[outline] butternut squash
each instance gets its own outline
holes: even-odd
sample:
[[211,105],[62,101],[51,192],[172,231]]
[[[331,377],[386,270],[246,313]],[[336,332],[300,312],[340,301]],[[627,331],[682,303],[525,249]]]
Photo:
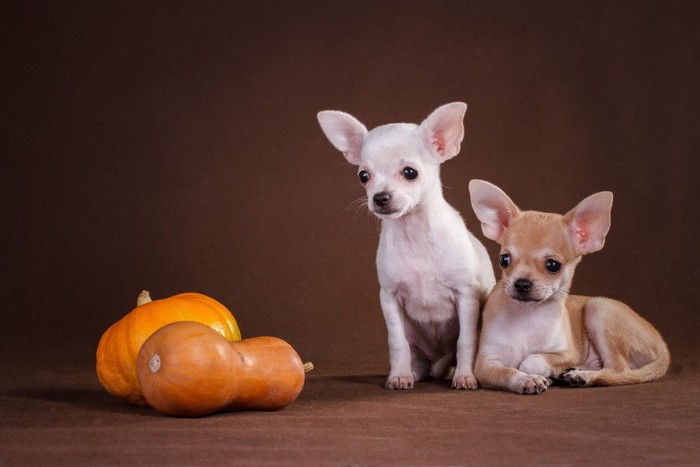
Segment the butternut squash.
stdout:
[[221,334],[200,323],[183,321],[166,325],[155,332],[143,343],[137,359],[136,369],[143,395],[148,404],[162,413],[173,416],[190,417],[202,416],[220,410],[277,410],[293,402],[302,390],[305,379],[305,366],[296,351],[284,340],[273,337],[254,337],[235,342],[228,341]]

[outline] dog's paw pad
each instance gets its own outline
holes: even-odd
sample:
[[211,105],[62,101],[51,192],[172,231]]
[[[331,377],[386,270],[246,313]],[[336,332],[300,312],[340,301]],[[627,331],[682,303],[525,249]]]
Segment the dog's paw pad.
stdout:
[[526,395],[536,395],[543,394],[547,389],[550,383],[549,379],[541,375],[526,375],[517,383],[517,392]]
[[473,390],[478,388],[478,383],[476,379],[473,375],[462,375],[460,376],[455,376],[452,381],[452,388],[457,389],[464,390],[468,389],[469,390]]
[[558,380],[564,384],[573,387],[584,387],[589,384],[588,380],[585,375],[582,371],[575,368],[572,368],[567,370],[558,377]]
[[414,386],[414,376],[389,376],[387,380],[385,385],[386,389],[395,390],[399,390],[412,389]]

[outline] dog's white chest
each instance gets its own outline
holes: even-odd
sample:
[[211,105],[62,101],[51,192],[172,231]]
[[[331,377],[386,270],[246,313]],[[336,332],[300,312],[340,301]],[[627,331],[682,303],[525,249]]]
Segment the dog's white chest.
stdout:
[[567,338],[570,333],[568,327],[569,323],[564,319],[555,306],[549,307],[541,305],[539,310],[536,305],[514,305],[493,317],[489,323],[489,333],[487,338],[490,344],[495,344],[502,349],[510,349],[502,357],[513,360],[508,364],[516,367],[526,356],[537,353],[556,353],[565,351],[570,344]]
[[419,258],[410,258],[406,257],[394,262],[387,272],[385,284],[391,289],[395,289],[398,300],[402,305],[407,314],[416,321],[444,321],[455,317],[454,278],[447,276],[443,270],[426,256],[422,262]]
[[468,257],[466,256],[471,246],[465,228],[463,236],[460,231],[428,232],[419,229],[409,232],[391,228],[383,230],[377,257],[377,264],[380,283],[383,289],[392,291],[410,319],[421,322],[441,322],[456,318],[456,294],[469,283]]

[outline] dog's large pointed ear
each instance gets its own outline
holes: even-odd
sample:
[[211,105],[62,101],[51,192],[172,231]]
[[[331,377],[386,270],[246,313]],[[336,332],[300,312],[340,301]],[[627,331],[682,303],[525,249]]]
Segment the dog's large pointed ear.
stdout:
[[488,182],[474,179],[470,181],[469,188],[472,207],[477,217],[481,222],[482,232],[488,238],[500,243],[505,232],[512,222],[513,219],[520,213],[519,209],[505,193],[498,187]]
[[320,111],[317,116],[320,126],[328,139],[336,148],[343,153],[346,158],[351,164],[360,165],[360,153],[367,131],[366,127],[360,122],[352,116],[346,113],[338,111]]
[[603,248],[606,236],[609,230],[611,223],[611,211],[613,200],[613,193],[605,191],[594,194],[581,201],[575,208],[565,215],[564,219],[568,227],[576,249],[577,253],[581,255],[595,252]]
[[425,141],[433,150],[439,158],[441,163],[457,155],[460,150],[460,145],[464,135],[464,126],[463,121],[467,108],[467,104],[460,102],[455,102],[439,107],[434,111],[421,123],[420,128],[421,133]]

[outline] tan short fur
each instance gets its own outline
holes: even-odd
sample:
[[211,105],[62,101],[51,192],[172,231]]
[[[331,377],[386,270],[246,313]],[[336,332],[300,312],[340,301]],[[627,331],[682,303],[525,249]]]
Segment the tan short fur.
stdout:
[[609,298],[568,295],[572,279],[581,256],[602,249],[610,224],[612,193],[604,192],[590,196],[565,215],[520,210],[500,189],[488,182],[473,180],[470,184],[472,203],[485,235],[501,244],[502,277],[490,295],[485,306],[478,354],[475,365],[475,373],[481,386],[508,390],[525,394],[540,394],[555,380],[573,386],[610,385],[641,383],[662,378],[670,364],[670,354],[662,337],[654,327],[625,304]]

